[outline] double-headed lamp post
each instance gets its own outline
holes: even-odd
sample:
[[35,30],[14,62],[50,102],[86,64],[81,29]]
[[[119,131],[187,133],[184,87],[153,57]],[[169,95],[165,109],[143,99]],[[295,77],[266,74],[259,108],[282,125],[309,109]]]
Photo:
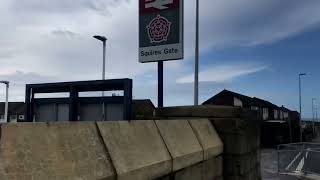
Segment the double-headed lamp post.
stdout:
[[[96,35],[92,37],[98,40],[103,42],[103,60],[102,75],[102,80],[105,80],[106,79],[105,75],[106,57],[106,44],[107,38],[103,36]],[[102,104],[102,119],[104,122],[105,118],[105,110],[104,106],[105,106],[103,102]],[[102,97],[104,97],[104,91],[102,91]]]
[[7,85],[6,86],[6,96],[5,111],[5,118],[4,116],[5,120],[6,124],[8,121],[8,99],[9,93],[8,95],[9,91],[9,81],[0,81],[0,83]]
[[302,114],[301,99],[301,78],[302,76],[306,76],[306,73],[300,73],[299,76],[299,107],[300,119],[299,123],[300,131],[300,142],[302,142],[302,128],[301,126],[302,122],[301,124],[302,120]]

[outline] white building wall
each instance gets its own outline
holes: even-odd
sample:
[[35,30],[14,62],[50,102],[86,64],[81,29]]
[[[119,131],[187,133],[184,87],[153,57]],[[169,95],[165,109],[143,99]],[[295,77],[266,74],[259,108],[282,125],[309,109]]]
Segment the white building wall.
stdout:
[[268,108],[263,108],[263,120],[268,120],[269,115],[268,112]]
[[235,97],[234,98],[234,106],[239,107],[243,107],[243,104],[241,100]]
[[278,110],[274,110],[274,119],[277,119],[275,120],[279,119],[279,111]]

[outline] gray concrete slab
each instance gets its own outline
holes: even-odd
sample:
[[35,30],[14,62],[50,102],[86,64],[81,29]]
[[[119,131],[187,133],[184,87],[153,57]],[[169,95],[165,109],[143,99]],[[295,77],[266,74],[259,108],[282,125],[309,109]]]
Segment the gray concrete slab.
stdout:
[[116,175],[109,157],[101,140],[97,129],[95,123],[30,123],[6,124],[1,126],[1,151],[2,161],[8,180],[24,180],[67,179],[104,179],[108,180],[115,179]]
[[149,120],[147,121],[137,121],[97,122],[97,123],[104,141],[110,154],[113,163],[118,175],[118,180],[129,180],[136,179],[143,180],[159,178],[170,173],[172,169],[172,160],[164,142],[163,141],[156,126],[154,121]]
[[189,120],[189,122],[203,149],[204,153],[204,160],[207,160],[214,157],[218,156],[223,153],[223,144],[218,134],[215,129],[211,123],[208,119],[192,119],[194,120]]
[[203,161],[203,150],[200,144],[189,123],[188,120],[156,120],[156,123],[162,137],[173,159],[173,171],[176,171],[185,168]]

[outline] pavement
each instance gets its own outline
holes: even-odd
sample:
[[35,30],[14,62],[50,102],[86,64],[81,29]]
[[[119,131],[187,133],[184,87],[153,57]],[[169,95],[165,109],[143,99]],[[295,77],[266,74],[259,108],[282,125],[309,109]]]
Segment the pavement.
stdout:
[[[262,149],[261,154],[261,168],[262,180],[292,180],[307,179],[311,179],[320,180],[319,176],[315,177],[309,176],[311,177],[305,178],[307,177],[298,177],[291,175],[279,175],[278,172],[278,154],[276,149]],[[320,172],[320,153],[316,152],[308,152],[306,155],[308,160],[304,165],[304,169],[307,169],[313,172]],[[292,155],[289,154],[285,156],[280,156],[283,157],[290,157],[292,160],[296,155],[297,157],[297,153],[293,153]],[[313,143],[320,143],[320,137],[313,139]],[[280,161],[288,162],[290,162],[285,159],[281,159]],[[302,162],[299,160],[297,160],[297,162]],[[291,165],[295,167],[297,166],[295,165]]]

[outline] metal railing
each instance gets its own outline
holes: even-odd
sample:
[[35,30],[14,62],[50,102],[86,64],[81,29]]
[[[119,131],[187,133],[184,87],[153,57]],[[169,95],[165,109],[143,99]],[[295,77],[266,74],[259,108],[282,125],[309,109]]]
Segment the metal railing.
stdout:
[[309,174],[316,175],[320,177],[320,144],[318,143],[295,143],[291,144],[284,144],[278,145],[278,173],[281,174],[289,174],[304,175]]

